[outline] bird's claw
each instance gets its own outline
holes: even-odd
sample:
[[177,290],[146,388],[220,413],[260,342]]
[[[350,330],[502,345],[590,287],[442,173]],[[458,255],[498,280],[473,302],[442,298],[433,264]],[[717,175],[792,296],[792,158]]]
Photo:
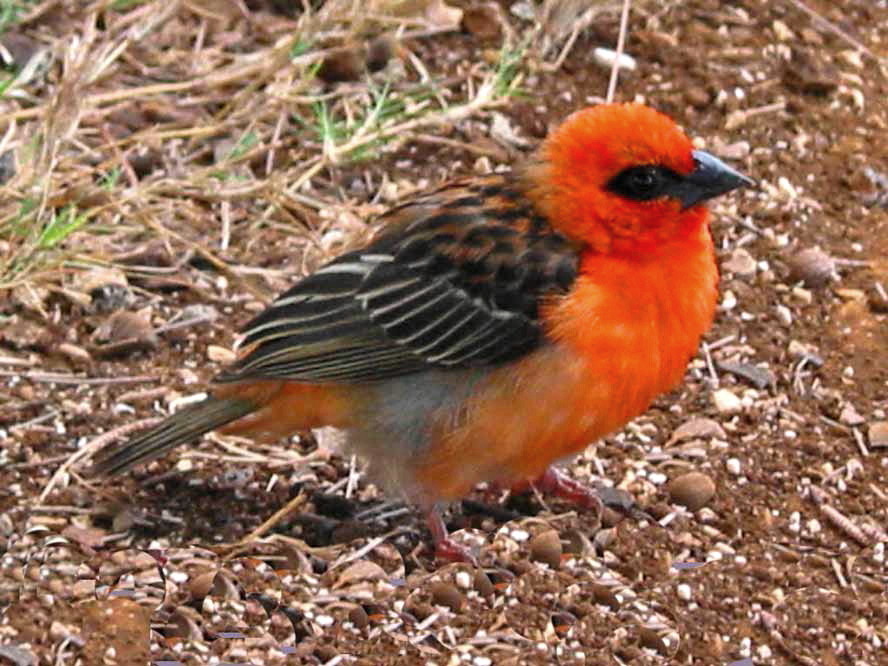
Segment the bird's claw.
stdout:
[[435,558],[449,562],[466,563],[476,567],[478,566],[478,561],[469,548],[460,544],[451,538],[447,537],[435,543]]

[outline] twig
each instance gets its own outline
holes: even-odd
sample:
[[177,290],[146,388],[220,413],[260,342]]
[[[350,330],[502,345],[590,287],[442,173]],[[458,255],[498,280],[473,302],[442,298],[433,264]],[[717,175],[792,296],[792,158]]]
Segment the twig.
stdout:
[[620,21],[620,29],[616,49],[616,55],[612,67],[606,97],[607,103],[612,103],[615,94],[620,66],[621,57],[624,51],[625,39],[628,27],[628,23],[631,0],[623,0]]
[[39,502],[43,503],[55,487],[74,464],[98,451],[109,443],[121,437],[126,436],[135,431],[155,425],[161,421],[161,417],[152,417],[135,422],[131,422],[109,431],[93,439],[71,455],[67,459],[55,472],[39,496]]
[[816,504],[823,515],[830,523],[863,546],[867,546],[871,545],[872,541],[863,530],[829,503],[829,498],[828,494],[819,488],[812,486],[809,490],[809,497]]
[[855,48],[863,52],[876,61],[880,63],[880,59],[868,48],[843,30],[835,24],[808,7],[799,0],[788,0],[789,3],[801,11],[807,14],[812,19],[844,40]]
[[235,544],[234,547],[246,545],[258,539],[264,535],[290,513],[299,508],[306,502],[307,496],[301,491],[296,497],[291,500],[283,507],[276,512],[248,535]]
[[33,362],[25,359],[21,359],[13,357],[4,356],[0,356],[0,365],[5,365],[22,366],[26,367],[34,365]]
[[35,371],[22,372],[0,371],[0,377],[15,377],[39,383],[52,383],[72,385],[96,386],[156,382],[161,381],[161,377],[143,375],[119,377],[88,377],[68,374],[46,373]]

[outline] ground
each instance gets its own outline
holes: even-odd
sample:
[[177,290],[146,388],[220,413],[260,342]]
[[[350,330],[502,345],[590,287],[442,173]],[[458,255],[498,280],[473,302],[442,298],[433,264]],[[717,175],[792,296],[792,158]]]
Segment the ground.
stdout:
[[[888,324],[888,115],[886,75],[888,8],[883,0],[632,2],[625,47],[636,68],[620,72],[615,100],[644,100],[675,118],[698,142],[759,182],[714,205],[712,225],[722,274],[720,312],[683,384],[620,432],[593,444],[567,467],[576,478],[625,489],[637,507],[598,518],[548,497],[478,492],[447,514],[457,538],[476,547],[482,568],[433,561],[421,518],[362,478],[360,462],[336,452],[330,432],[272,444],[211,437],[111,483],[85,477],[91,455],[103,444],[140,428],[204,385],[230,359],[236,331],[275,293],[373,229],[372,217],[401,197],[446,179],[515,164],[569,111],[603,101],[611,72],[596,49],[617,44],[621,2],[368,3],[227,0],[79,2],[43,1],[0,4],[5,75],[0,102],[0,575],[0,664],[133,664],[154,661],[337,664],[888,664]],[[247,637],[221,638],[218,632],[236,624]]]

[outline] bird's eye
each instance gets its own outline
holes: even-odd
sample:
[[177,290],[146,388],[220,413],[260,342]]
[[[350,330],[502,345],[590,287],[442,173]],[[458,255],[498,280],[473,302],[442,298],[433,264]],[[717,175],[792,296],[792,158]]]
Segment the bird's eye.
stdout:
[[608,183],[607,189],[624,197],[638,201],[646,201],[663,195],[673,173],[664,167],[649,165],[626,168],[622,171]]
[[642,169],[632,173],[630,183],[633,190],[639,193],[646,193],[655,189],[657,182],[657,178],[655,173],[648,169]]

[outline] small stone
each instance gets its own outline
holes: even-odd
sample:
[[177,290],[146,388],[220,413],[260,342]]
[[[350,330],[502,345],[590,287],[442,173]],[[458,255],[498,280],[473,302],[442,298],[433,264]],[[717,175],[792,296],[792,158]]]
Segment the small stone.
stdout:
[[718,150],[719,157],[731,160],[742,160],[749,156],[751,149],[749,142],[745,141],[738,141],[720,147]]
[[473,583],[473,579],[468,571],[458,571],[454,577],[454,581],[458,587],[464,589],[468,589],[472,587]]
[[369,617],[364,608],[360,605],[355,605],[349,612],[348,619],[356,628],[361,629],[365,627],[369,624]]
[[861,51],[854,49],[850,49],[839,52],[838,57],[844,62],[854,68],[859,69],[864,69],[865,64],[861,56]]
[[91,340],[95,345],[92,350],[93,354],[100,358],[110,358],[124,355],[138,351],[145,351],[153,349],[157,346],[158,338],[150,321],[147,308],[136,312],[117,310],[93,333]]
[[716,489],[714,481],[708,475],[698,472],[689,472],[678,477],[671,481],[668,486],[669,497],[671,503],[684,506],[691,511],[696,511],[704,507],[714,495]]
[[91,359],[89,352],[81,347],[70,343],[60,343],[57,348],[58,352],[70,360],[76,363],[88,363]]
[[532,22],[537,20],[536,12],[532,4],[525,0],[518,2],[512,3],[509,9],[510,13],[521,19]]
[[791,292],[792,296],[796,300],[800,303],[806,305],[810,305],[813,301],[813,295],[811,291],[807,289],[800,287],[794,287]]
[[733,362],[725,361],[716,361],[716,367],[720,370],[729,373],[739,378],[744,380],[756,388],[760,390],[776,384],[776,377],[773,372],[766,368],[759,367],[748,363]]
[[704,88],[697,86],[690,86],[685,92],[685,99],[689,105],[698,109],[702,109],[708,106],[712,100],[711,94]]
[[847,288],[839,288],[834,290],[837,295],[844,300],[850,302],[857,302],[864,303],[867,299],[866,294],[863,290]]
[[452,584],[441,581],[434,583],[431,587],[431,593],[432,603],[438,605],[443,606],[456,613],[461,609],[463,602],[463,594]]
[[844,424],[852,427],[861,425],[865,422],[865,418],[857,412],[857,411],[851,403],[846,403],[843,407],[839,417],[839,421]]
[[794,281],[800,281],[807,287],[814,289],[822,287],[829,283],[836,274],[836,267],[835,260],[819,248],[813,247],[799,251],[789,259],[790,279]]
[[726,289],[723,294],[722,300],[719,307],[724,311],[731,311],[737,306],[738,302],[737,298],[733,291],[729,289]]
[[775,316],[780,324],[785,327],[791,327],[793,320],[791,310],[784,305],[780,304],[775,307]]
[[794,359],[799,360],[803,358],[808,359],[814,366],[819,367],[823,365],[823,360],[819,355],[816,347],[812,345],[801,342],[797,340],[790,340],[788,347],[788,354]]
[[722,263],[722,268],[740,277],[749,277],[755,274],[757,269],[757,262],[748,251],[743,248],[738,248],[733,251],[727,260]]
[[740,460],[736,458],[729,458],[725,463],[727,471],[731,474],[735,476],[739,476],[742,470],[742,466]]
[[559,568],[563,551],[562,546],[558,532],[554,530],[547,530],[535,536],[530,543],[530,556],[531,560],[544,563],[554,569]]
[[800,33],[803,41],[809,44],[819,46],[823,46],[823,39],[817,31],[811,28],[807,27],[801,29]]
[[485,3],[485,4],[469,7],[464,10],[461,25],[462,29],[482,41],[494,41],[499,39],[502,31],[498,6],[493,3]]
[[216,345],[209,345],[207,348],[207,357],[212,361],[220,363],[230,363],[234,361],[237,355],[232,351],[226,348]]
[[678,597],[683,601],[689,602],[692,598],[692,590],[691,586],[685,583],[680,583],[676,588],[676,592]]
[[475,572],[474,581],[474,588],[482,597],[488,597],[494,594],[495,588],[489,576],[482,570],[479,570]]
[[717,421],[707,418],[695,418],[684,423],[675,430],[664,446],[668,447],[678,442],[689,439],[714,437],[722,439],[726,437],[725,431]]
[[625,53],[618,53],[611,49],[598,47],[593,50],[593,61],[597,64],[605,68],[610,69],[616,63],[620,69],[631,71],[636,70],[636,60],[632,57]]
[[803,48],[794,48],[792,52],[792,59],[785,64],[783,75],[783,81],[791,89],[806,94],[824,96],[836,90],[839,84],[840,76],[837,68],[821,56],[818,50]]
[[878,421],[872,423],[868,429],[869,445],[874,448],[888,448],[888,421]]
[[795,35],[792,31],[786,24],[779,20],[775,20],[772,24],[773,31],[778,40],[784,42],[789,42],[795,40]]
[[734,414],[739,413],[742,409],[742,400],[729,389],[723,388],[713,392],[712,397],[714,405],[719,413],[726,414]]

